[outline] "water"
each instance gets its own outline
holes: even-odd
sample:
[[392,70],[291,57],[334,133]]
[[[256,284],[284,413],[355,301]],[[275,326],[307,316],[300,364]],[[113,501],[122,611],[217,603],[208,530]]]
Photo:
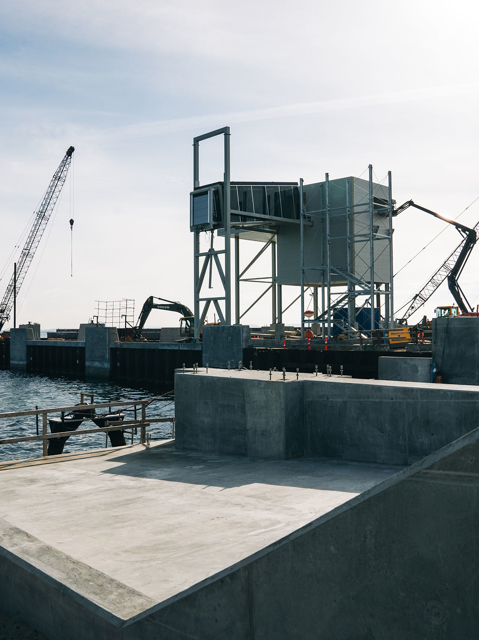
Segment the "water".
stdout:
[[[103,402],[150,398],[171,390],[160,388],[133,388],[122,386],[106,381],[87,382],[83,380],[60,377],[51,377],[4,370],[0,370],[0,413],[30,410],[65,406],[72,406],[80,402],[80,392],[93,393],[95,402]],[[0,446],[0,461],[42,457],[42,441],[31,441]],[[36,421],[35,416],[7,419],[0,419],[0,438],[18,437],[36,434]],[[105,447],[106,434],[101,433],[96,434],[71,437],[65,444],[64,453],[96,449]],[[146,417],[174,417],[174,401],[170,398],[152,403],[147,408]],[[172,423],[153,423],[147,429],[152,441],[172,437]],[[93,422],[87,420],[78,428],[83,429],[96,428]],[[133,412],[124,414],[126,420],[133,419]],[[135,444],[139,442],[139,430],[134,439]],[[60,414],[49,414],[49,417],[60,417]],[[129,435],[125,434],[128,443],[132,442]],[[41,433],[41,416],[39,417],[39,428]]]

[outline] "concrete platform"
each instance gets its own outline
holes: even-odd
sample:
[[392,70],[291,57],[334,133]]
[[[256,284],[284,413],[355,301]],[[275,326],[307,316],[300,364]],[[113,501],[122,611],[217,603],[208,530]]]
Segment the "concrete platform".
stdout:
[[[254,460],[174,451],[173,443],[169,442],[148,448],[138,446],[120,450],[103,450],[86,454],[69,454],[46,460],[5,463],[0,466],[0,611],[37,629],[49,639],[120,638],[170,638],[170,635],[135,634],[137,622],[219,577],[249,557],[377,485],[398,471],[398,467],[313,460]],[[194,637],[175,633],[171,637]]]
[[479,386],[380,380],[365,380],[346,377],[287,372],[284,381],[282,372],[274,372],[270,381],[269,372],[244,370],[200,369],[197,373],[177,371],[175,378],[176,414],[176,447],[183,450],[274,459],[288,459],[304,455],[363,462],[406,465],[421,459],[476,428],[479,414]]

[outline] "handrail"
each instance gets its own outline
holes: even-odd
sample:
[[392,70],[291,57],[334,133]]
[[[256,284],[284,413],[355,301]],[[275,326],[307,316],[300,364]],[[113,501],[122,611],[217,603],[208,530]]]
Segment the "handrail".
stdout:
[[86,409],[97,408],[104,408],[124,406],[128,407],[129,406],[133,407],[137,405],[141,405],[148,404],[164,396],[157,396],[146,400],[137,400],[119,401],[90,404],[78,404],[71,406],[33,410],[14,412],[0,413],[0,418],[7,418],[28,416],[39,415],[45,413],[58,413],[70,411],[82,411]]
[[[128,400],[87,404],[82,403],[70,406],[0,413],[0,419],[42,415],[42,433],[38,434],[38,421],[37,425],[37,435],[0,439],[0,444],[12,444],[16,443],[41,440],[43,445],[43,457],[48,456],[48,439],[67,438],[77,435],[83,435],[120,430],[131,430],[133,443],[133,434],[140,426],[140,444],[146,444],[146,429],[151,423],[166,422],[172,422],[173,428],[173,438],[175,433],[175,417],[146,418],[146,407],[154,401],[164,396],[157,396],[140,400]],[[107,408],[111,411],[112,407],[124,407],[123,412],[131,408],[135,408],[135,419],[128,421],[107,421],[105,427],[52,433],[48,433],[48,413],[83,412],[90,409]],[[141,419],[136,418],[136,409],[139,405],[141,409]],[[81,399],[88,395],[93,399],[93,394],[81,393]],[[84,418],[89,419],[90,415]]]

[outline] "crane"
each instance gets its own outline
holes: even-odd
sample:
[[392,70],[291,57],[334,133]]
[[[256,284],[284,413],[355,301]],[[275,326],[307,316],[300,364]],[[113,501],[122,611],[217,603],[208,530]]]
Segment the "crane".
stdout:
[[141,332],[149,316],[152,309],[159,309],[177,312],[183,316],[180,321],[181,322],[180,333],[185,336],[190,336],[193,318],[193,313],[187,306],[180,303],[152,296],[150,296],[145,302],[140,313],[137,324],[133,329],[133,337],[137,339],[141,337]]
[[401,322],[405,322],[414,313],[429,299],[447,277],[448,286],[460,310],[464,313],[469,313],[472,309],[458,283],[458,279],[461,274],[473,248],[477,241],[477,231],[479,227],[479,223],[472,229],[456,221],[452,220],[417,204],[411,200],[406,202],[394,211],[395,216],[411,206],[430,214],[454,226],[462,236],[461,242],[423,287],[413,298],[402,317]]
[[71,162],[72,155],[75,150],[73,146],[70,146],[59,166],[55,172],[39,207],[35,214],[35,218],[17,264],[16,275],[13,275],[8,285],[0,305],[0,331],[10,318],[10,314],[14,303],[14,298],[18,293],[24,280],[49,220],[63,188]]

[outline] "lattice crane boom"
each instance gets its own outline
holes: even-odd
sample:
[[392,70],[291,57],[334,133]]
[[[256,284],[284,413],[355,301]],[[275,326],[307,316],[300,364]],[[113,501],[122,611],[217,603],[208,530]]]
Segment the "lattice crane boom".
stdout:
[[[40,242],[46,227],[63,188],[71,162],[72,155],[75,149],[72,145],[67,151],[59,166],[55,172],[39,207],[35,214],[34,221],[17,263],[16,284],[16,296],[18,294]],[[0,331],[10,318],[10,314],[13,306],[14,299],[15,277],[13,274],[0,304]]]

